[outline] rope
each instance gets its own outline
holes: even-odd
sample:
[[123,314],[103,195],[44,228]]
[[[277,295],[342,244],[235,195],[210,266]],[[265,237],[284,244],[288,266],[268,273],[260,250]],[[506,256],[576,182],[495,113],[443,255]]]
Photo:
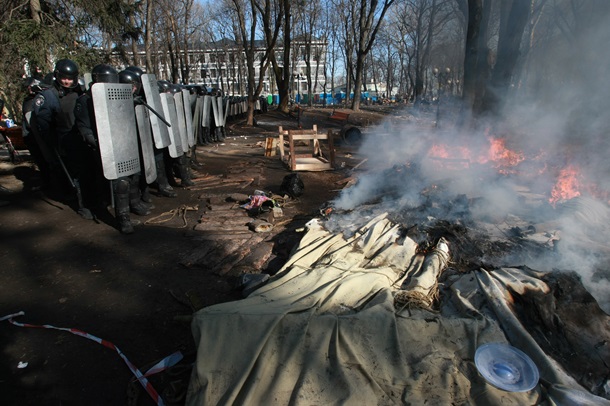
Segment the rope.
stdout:
[[188,224],[186,217],[186,211],[198,211],[198,205],[192,206],[182,205],[177,208],[170,210],[150,219],[146,220],[144,224],[159,224],[170,221],[176,217],[181,217],[184,224],[179,228],[186,228]]

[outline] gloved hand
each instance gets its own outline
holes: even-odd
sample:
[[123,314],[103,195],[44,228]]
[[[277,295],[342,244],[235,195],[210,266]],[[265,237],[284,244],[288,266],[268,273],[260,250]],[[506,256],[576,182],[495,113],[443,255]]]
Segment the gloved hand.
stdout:
[[98,142],[93,135],[93,133],[89,133],[84,135],[84,139],[87,144],[92,150],[97,151],[98,149]]

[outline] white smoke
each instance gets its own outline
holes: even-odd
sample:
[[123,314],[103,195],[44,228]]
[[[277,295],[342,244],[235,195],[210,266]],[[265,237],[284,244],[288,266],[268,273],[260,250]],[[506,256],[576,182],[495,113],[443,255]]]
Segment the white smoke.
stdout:
[[[567,42],[559,35],[554,46],[547,46],[542,53],[528,61],[527,90],[515,91],[507,101],[502,117],[489,123],[493,136],[506,137],[508,149],[522,152],[525,158],[517,173],[502,176],[491,166],[470,161],[440,162],[427,156],[432,145],[443,144],[456,148],[465,147],[473,151],[487,149],[488,142],[484,132],[466,134],[445,122],[440,130],[421,121],[396,128],[388,123],[367,131],[359,153],[366,157],[368,172],[360,177],[357,184],[345,190],[333,204],[337,209],[352,210],[373,201],[389,211],[400,209],[417,208],[424,203],[422,191],[441,181],[448,200],[455,195],[463,194],[476,203],[468,206],[475,221],[503,223],[508,218],[519,218],[526,224],[537,226],[539,232],[557,232],[558,243],[555,250],[547,256],[533,258],[530,263],[520,264],[506,263],[505,266],[524,265],[543,271],[575,271],[580,275],[584,285],[610,315],[610,271],[606,265],[610,256],[610,231],[606,226],[610,218],[608,199],[610,195],[610,114],[610,53],[605,51],[610,40],[610,27],[601,16],[597,25],[592,21]],[[549,201],[559,170],[569,165],[579,168],[580,180],[591,186],[578,198],[551,205]],[[417,163],[417,171],[403,170],[405,175],[388,176],[388,169]],[[390,201],[387,191],[392,191]]]

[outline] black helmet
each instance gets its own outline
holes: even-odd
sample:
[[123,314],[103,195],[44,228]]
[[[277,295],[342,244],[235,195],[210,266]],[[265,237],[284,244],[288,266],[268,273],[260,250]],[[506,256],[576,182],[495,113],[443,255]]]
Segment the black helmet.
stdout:
[[141,80],[139,76],[134,72],[129,70],[124,70],[120,72],[119,73],[119,82],[122,83],[129,83],[133,84],[136,83],[141,84]]
[[61,85],[60,79],[73,79],[73,84],[67,88],[74,88],[79,85],[78,80],[78,65],[73,61],[69,59],[62,59],[56,62],[54,71],[55,81]]
[[144,73],[144,72],[140,67],[134,66],[129,66],[124,69],[130,71],[131,71],[137,74],[137,76],[141,78],[141,77]]
[[119,75],[117,71],[112,66],[105,64],[99,64],[94,67],[91,72],[91,75],[93,83],[119,83]]
[[169,87],[168,92],[172,94],[176,94],[181,92],[181,86],[176,84],[171,84]]
[[140,76],[136,73],[130,70],[124,70],[119,73],[119,83],[127,83],[132,84],[134,90],[133,91],[133,95],[139,95],[142,86]]
[[171,85],[171,83],[165,80],[159,80],[157,82],[160,94],[161,93],[169,92]]
[[45,86],[48,87],[53,86],[54,76],[53,72],[48,72],[44,77],[41,83]]

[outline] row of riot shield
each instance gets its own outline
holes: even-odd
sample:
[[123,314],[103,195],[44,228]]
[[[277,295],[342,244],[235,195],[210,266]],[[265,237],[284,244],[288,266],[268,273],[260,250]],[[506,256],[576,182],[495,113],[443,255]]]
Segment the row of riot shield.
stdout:
[[[226,133],[225,126],[227,117],[232,117],[244,115],[247,111],[248,107],[247,97],[239,96],[230,96],[226,97],[209,95],[202,95],[192,94],[190,98],[193,114],[193,124],[194,138],[199,144],[204,144],[224,139]],[[267,104],[261,97],[256,101],[255,110],[263,111],[267,111]]]
[[214,141],[222,141],[226,133],[225,126],[229,105],[227,99],[220,96],[204,95],[198,95],[194,102],[193,119],[194,137],[199,143],[204,144]]
[[[246,96],[229,96],[224,99],[224,103],[227,107],[227,117],[241,116],[247,113],[248,105],[248,100]],[[254,110],[257,111],[266,112],[268,105],[264,97],[259,97],[255,103]]]
[[[229,98],[230,111],[229,116],[238,116],[246,114],[248,108],[247,97],[241,96],[233,96]],[[260,112],[267,112],[268,108],[268,104],[265,97],[259,97],[256,101],[254,106],[254,110]]]
[[143,74],[141,78],[145,97],[145,101],[134,103],[131,84],[96,83],[91,86],[98,139],[104,175],[109,181],[140,172],[143,168],[146,182],[150,184],[156,180],[157,174],[154,153],[154,146],[158,149],[168,148],[169,155],[173,158],[177,158],[190,151],[196,141],[193,126],[193,117],[189,90],[182,90],[174,94],[159,92],[155,74]]

